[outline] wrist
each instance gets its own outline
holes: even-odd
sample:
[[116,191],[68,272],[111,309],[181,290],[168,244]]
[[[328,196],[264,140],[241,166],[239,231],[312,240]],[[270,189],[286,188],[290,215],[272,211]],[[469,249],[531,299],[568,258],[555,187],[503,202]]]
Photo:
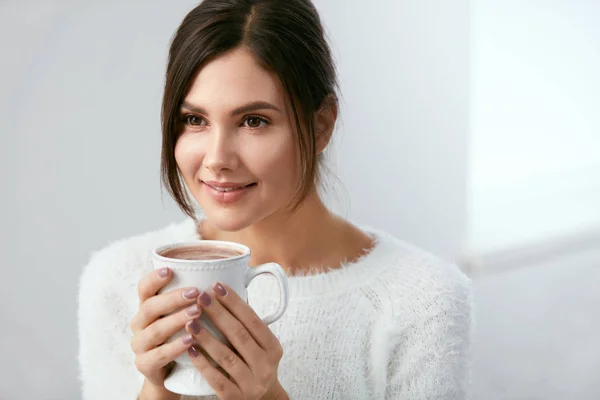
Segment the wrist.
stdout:
[[169,391],[162,385],[158,386],[153,384],[147,380],[144,380],[142,388],[138,397],[138,400],[180,400],[180,395]]
[[283,387],[278,381],[271,393],[271,394],[268,398],[268,400],[289,400],[289,397],[287,393]]

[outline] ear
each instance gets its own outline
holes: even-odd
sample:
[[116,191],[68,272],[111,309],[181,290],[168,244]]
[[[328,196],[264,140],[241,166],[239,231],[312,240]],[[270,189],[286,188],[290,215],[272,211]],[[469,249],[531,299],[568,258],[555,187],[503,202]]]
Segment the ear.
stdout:
[[338,106],[336,97],[332,95],[328,95],[324,100],[320,108],[315,113],[315,118],[316,152],[318,154],[322,153],[329,143],[333,133],[338,114]]

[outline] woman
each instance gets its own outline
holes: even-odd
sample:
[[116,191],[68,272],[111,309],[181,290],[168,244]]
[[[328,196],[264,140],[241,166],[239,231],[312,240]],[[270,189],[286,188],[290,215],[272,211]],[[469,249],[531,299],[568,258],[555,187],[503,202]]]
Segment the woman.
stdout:
[[[187,15],[175,35],[170,48],[162,110],[162,178],[167,189],[189,218],[182,223],[112,244],[93,256],[81,279],[79,314],[81,376],[85,399],[180,399],[162,385],[174,359],[186,352],[221,399],[462,399],[467,395],[470,340],[470,281],[455,267],[377,230],[360,228],[328,211],[318,194],[322,156],[332,136],[338,112],[335,69],[318,15],[309,0],[206,0]],[[281,265],[289,276],[290,304],[282,319],[270,326],[249,323],[257,314],[264,315],[277,300],[276,286],[267,279],[259,280],[248,289],[251,308],[220,284],[204,294],[193,288],[155,295],[173,276],[168,269],[153,272],[148,254],[160,244],[198,239],[241,242],[252,249],[251,265],[274,261]],[[236,347],[234,352],[222,345],[196,324],[201,312],[211,318]],[[167,338],[184,327],[190,333],[183,340],[164,344]],[[198,349],[203,348],[227,374],[211,366]],[[197,218],[193,200],[200,206],[206,217]],[[184,311],[160,318],[186,306]]]

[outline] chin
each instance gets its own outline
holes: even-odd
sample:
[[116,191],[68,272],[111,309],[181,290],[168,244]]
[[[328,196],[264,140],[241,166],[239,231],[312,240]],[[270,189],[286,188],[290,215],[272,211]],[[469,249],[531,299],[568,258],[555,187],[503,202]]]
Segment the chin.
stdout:
[[220,231],[229,232],[236,232],[244,229],[256,222],[254,218],[251,218],[238,210],[228,209],[203,209],[207,221],[213,226]]

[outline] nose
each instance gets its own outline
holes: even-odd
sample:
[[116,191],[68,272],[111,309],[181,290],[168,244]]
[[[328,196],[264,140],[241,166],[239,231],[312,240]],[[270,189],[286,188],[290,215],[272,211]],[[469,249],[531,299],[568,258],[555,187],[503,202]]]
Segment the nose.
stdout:
[[239,154],[238,156],[236,141],[233,132],[226,131],[228,130],[216,128],[210,133],[210,137],[204,158],[204,166],[215,174],[225,171],[232,171],[238,168],[239,164]]

